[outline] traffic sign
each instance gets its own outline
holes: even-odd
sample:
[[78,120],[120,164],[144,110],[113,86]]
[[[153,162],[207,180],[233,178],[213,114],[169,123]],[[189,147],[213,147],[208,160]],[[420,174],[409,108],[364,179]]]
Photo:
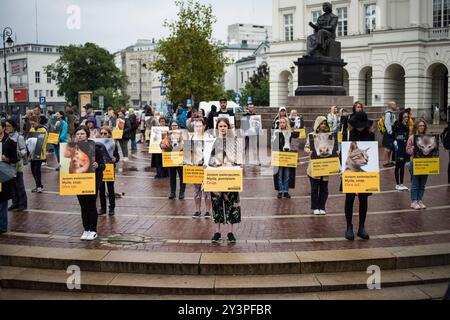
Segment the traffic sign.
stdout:
[[45,106],[46,104],[46,97],[44,96],[40,96],[39,101],[40,101],[40,105],[42,106]]

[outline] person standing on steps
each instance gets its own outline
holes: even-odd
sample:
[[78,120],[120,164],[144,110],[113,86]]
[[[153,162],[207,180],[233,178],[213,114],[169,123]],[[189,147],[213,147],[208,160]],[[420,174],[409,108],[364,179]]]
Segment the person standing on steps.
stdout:
[[395,168],[396,190],[399,191],[410,191],[404,184],[404,178],[406,162],[410,161],[409,160],[409,156],[406,151],[406,146],[409,136],[409,120],[410,120],[408,112],[405,111],[400,114],[399,119],[393,126],[393,132],[395,140],[394,142],[394,146],[396,161]]
[[396,166],[392,162],[392,153],[393,151],[395,138],[393,132],[393,126],[396,121],[396,117],[395,113],[397,109],[397,105],[395,101],[391,101],[388,105],[388,109],[386,110],[384,118],[385,132],[383,136],[383,141],[382,143],[385,150],[385,161],[383,165],[384,168]]

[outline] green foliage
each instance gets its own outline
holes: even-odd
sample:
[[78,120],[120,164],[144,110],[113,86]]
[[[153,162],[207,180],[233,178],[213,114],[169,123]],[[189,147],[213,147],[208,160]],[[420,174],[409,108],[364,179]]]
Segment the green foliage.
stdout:
[[201,101],[216,100],[224,93],[222,86],[224,74],[224,69],[228,61],[223,54],[223,50],[212,38],[213,24],[217,21],[213,15],[211,5],[203,5],[193,0],[176,0],[175,3],[179,9],[177,21],[163,23],[169,29],[171,35],[166,39],[160,41],[156,50],[158,57],[156,61],[151,64],[150,68],[165,75],[167,79],[166,85],[168,89],[168,99],[174,103],[184,102],[188,97],[196,103]]
[[99,97],[102,96],[104,97],[104,106],[105,112],[108,107],[113,107],[117,112],[121,107],[125,107],[128,104],[129,96],[120,94],[119,92],[111,88],[101,88],[94,91],[93,105],[95,109],[99,109]]
[[242,91],[241,105],[246,104],[249,96],[253,97],[253,103],[257,106],[270,106],[270,88],[269,75],[266,65],[262,65],[258,68],[258,72],[253,76],[245,83],[245,87]]
[[65,96],[67,101],[71,102],[75,105],[78,105],[78,91],[90,91],[94,92],[101,88],[110,88],[114,94],[120,96],[120,92],[126,92],[126,87],[128,83],[126,75],[119,70],[114,63],[114,56],[104,49],[92,43],[87,43],[83,45],[78,46],[72,45],[60,48],[61,56],[56,63],[50,65],[45,68],[46,72],[51,72],[53,78],[59,87],[59,93]]

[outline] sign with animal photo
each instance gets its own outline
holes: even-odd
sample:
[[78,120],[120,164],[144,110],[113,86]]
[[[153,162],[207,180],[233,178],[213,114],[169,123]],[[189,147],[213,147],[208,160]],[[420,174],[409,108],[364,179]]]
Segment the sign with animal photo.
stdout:
[[88,142],[74,143],[66,143],[60,144],[61,163],[60,174],[60,196],[86,195],[96,195],[96,178],[95,169],[93,165],[95,161],[95,141],[86,141]]
[[311,156],[311,161],[312,177],[320,177],[338,175],[340,172],[340,164],[338,154],[338,144],[333,133],[322,133],[309,136],[312,153]]
[[170,128],[166,127],[152,127],[150,138],[149,153],[152,154],[162,154],[162,151],[160,145],[162,141],[163,137],[163,132],[168,132]]
[[45,158],[45,157],[47,146],[47,140],[48,136],[46,132],[29,132],[28,136],[26,144],[27,144],[27,149],[31,158],[31,160],[36,160],[34,161],[46,159]]
[[342,178],[343,192],[346,193],[377,193],[381,192],[380,183],[379,156],[378,151],[378,142],[373,142],[360,141],[356,142],[342,142],[342,154],[343,174]]
[[440,175],[439,143],[439,135],[415,135],[414,138],[414,156],[413,163],[414,167],[413,169],[414,175]]
[[261,115],[253,115],[251,116],[245,116],[241,118],[240,127],[243,131],[245,136],[255,136],[260,135],[262,128],[262,119]]

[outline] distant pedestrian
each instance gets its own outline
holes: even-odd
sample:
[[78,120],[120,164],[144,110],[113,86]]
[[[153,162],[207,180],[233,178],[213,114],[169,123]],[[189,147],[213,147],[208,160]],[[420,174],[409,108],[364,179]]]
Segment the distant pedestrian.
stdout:
[[392,156],[394,145],[395,138],[393,132],[393,126],[396,120],[396,116],[395,113],[397,109],[397,105],[395,101],[391,101],[388,105],[388,109],[385,111],[384,120],[385,131],[383,135],[383,140],[382,144],[385,150],[385,161],[383,165],[385,167],[391,167],[396,165],[392,163]]

